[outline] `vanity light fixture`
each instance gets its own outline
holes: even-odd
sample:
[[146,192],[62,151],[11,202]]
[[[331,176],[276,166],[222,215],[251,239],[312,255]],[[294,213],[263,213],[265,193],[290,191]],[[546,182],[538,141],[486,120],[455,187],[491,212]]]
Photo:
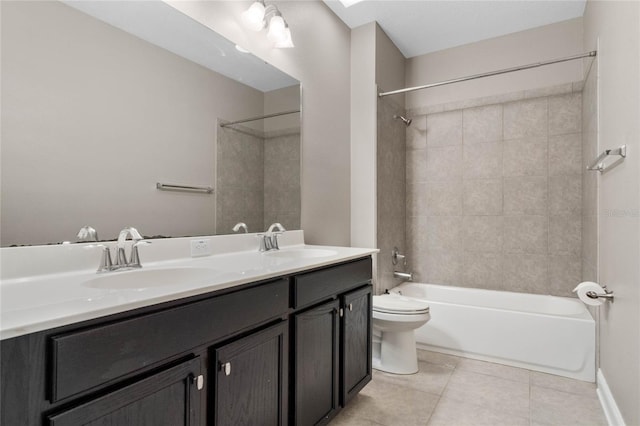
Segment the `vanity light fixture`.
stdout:
[[258,0],[253,3],[246,11],[242,13],[242,21],[247,28],[257,32],[267,27],[267,39],[272,42],[276,48],[290,48],[294,47],[290,29],[286,21],[279,10],[275,5],[265,5],[264,0]]

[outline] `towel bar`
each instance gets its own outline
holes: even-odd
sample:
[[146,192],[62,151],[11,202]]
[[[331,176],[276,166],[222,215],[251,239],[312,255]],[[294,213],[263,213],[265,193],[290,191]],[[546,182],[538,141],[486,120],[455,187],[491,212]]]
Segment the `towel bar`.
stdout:
[[158,190],[171,191],[197,192],[210,194],[214,192],[213,188],[209,186],[203,187],[205,186],[192,186],[180,185],[168,184],[157,182],[156,186]]
[[[587,168],[586,170],[603,172],[609,168],[609,166],[613,166],[616,165],[626,157],[627,153],[627,148],[625,144],[615,149],[606,150],[601,153]],[[615,156],[613,155],[620,156],[618,160],[612,163],[605,167],[604,160],[609,156]]]

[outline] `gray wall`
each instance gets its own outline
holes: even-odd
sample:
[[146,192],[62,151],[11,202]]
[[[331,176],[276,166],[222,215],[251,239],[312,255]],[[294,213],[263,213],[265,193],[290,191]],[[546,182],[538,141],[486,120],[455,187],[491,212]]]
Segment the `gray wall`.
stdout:
[[375,290],[379,293],[399,282],[393,279],[392,272],[391,253],[394,246],[405,252],[405,214],[406,208],[404,176],[404,154],[405,126],[393,118],[394,114],[404,114],[404,96],[380,100],[376,94],[388,88],[396,88],[404,85],[404,74],[405,58],[381,28],[375,22],[356,28],[352,31],[351,46],[352,81],[351,88],[351,112],[352,116],[351,131],[351,203],[352,207],[351,224],[351,239],[353,245],[380,248],[380,253],[374,257],[374,278]]
[[581,125],[582,107],[580,92],[454,110],[414,117],[416,124],[407,142],[407,182],[408,214],[407,233],[411,261],[418,281],[459,286],[567,296],[581,279],[581,192],[582,176]]
[[600,282],[609,286],[616,294],[615,304],[600,307],[599,323],[600,337],[600,368],[627,425],[640,425],[640,314],[640,205],[640,103],[640,54],[640,2],[588,1],[584,17],[584,48],[589,49],[598,48],[598,108],[599,112],[598,135],[598,150],[613,148],[626,143],[629,147],[629,153],[625,161],[614,169],[597,177],[599,188],[598,194],[599,260],[598,271]]
[[588,171],[587,167],[599,155],[598,148],[597,72],[598,64],[596,60],[586,62],[587,66],[584,86],[582,94],[582,157],[583,161],[582,178],[582,281],[598,282],[598,189],[598,172]]
[[378,99],[377,112],[378,118],[377,139],[377,246],[380,250],[378,257],[378,283],[376,291],[381,294],[386,289],[392,288],[401,282],[393,277],[394,267],[399,271],[404,271],[404,266],[402,262],[395,267],[392,263],[392,251],[395,245],[402,254],[406,254],[405,231],[406,200],[405,195],[405,136],[406,127],[401,121],[393,118],[394,115],[405,115],[404,108],[388,98]]
[[[565,21],[460,46],[408,59],[406,70],[406,83],[408,87],[431,83],[511,67],[582,53],[582,17]],[[519,72],[470,81],[414,92],[407,94],[406,108],[410,109],[499,95],[513,92],[531,90],[582,80],[582,67],[580,61],[571,61]]]

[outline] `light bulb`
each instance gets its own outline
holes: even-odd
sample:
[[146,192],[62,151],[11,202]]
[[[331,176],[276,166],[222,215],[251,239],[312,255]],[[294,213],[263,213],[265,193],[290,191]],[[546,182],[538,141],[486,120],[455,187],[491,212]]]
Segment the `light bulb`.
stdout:
[[244,25],[249,29],[256,31],[261,31],[264,27],[265,4],[256,0],[246,11],[242,13],[242,20]]
[[286,37],[285,30],[285,24],[284,20],[282,16],[276,15],[271,18],[269,23],[269,27],[267,35],[268,40],[274,43],[280,43],[284,41]]
[[295,47],[292,40],[291,33],[291,32],[288,26],[286,26],[284,31],[285,35],[284,39],[281,41],[276,42],[275,47],[278,48],[291,48]]

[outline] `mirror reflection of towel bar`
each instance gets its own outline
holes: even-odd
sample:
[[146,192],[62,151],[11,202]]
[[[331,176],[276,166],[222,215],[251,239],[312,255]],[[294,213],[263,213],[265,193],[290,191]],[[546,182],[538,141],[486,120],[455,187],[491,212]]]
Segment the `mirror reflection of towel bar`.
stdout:
[[213,188],[209,186],[192,186],[180,185],[168,184],[157,182],[156,186],[158,190],[171,191],[196,192],[201,193],[205,193],[210,194],[214,192]]

